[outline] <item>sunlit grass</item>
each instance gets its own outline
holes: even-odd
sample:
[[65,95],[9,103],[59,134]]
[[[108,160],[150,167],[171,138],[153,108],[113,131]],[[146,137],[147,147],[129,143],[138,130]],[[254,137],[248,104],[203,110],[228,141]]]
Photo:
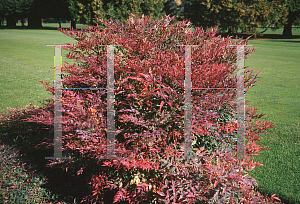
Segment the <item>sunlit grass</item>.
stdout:
[[299,67],[300,59],[300,39],[270,39],[268,40],[250,40],[249,43],[257,47],[256,52],[244,63],[251,68],[255,67],[255,71],[264,70],[258,75],[261,77],[254,87],[252,87],[246,95],[246,99],[251,100],[251,105],[258,108],[259,112],[267,113],[261,120],[267,120],[275,124],[274,128],[270,130],[270,134],[262,134],[261,141],[257,143],[263,147],[267,146],[272,149],[263,150],[261,155],[254,157],[254,160],[265,165],[258,167],[249,174],[257,179],[258,184],[261,189],[270,195],[275,194],[280,198],[290,201],[290,203],[300,203],[300,160],[298,159],[300,155],[299,143],[300,135],[300,97],[300,85],[299,81],[300,77]]
[[50,93],[44,91],[44,86],[38,84],[41,80],[54,82],[54,72],[53,68],[54,64],[54,47],[46,47],[45,44],[61,44],[74,42],[74,40],[58,31],[53,30],[19,29],[1,29],[0,36],[0,63],[0,76],[2,80],[0,82],[0,107],[15,107],[17,104],[19,108],[24,108],[27,104],[32,103],[36,104],[37,101],[49,98]]

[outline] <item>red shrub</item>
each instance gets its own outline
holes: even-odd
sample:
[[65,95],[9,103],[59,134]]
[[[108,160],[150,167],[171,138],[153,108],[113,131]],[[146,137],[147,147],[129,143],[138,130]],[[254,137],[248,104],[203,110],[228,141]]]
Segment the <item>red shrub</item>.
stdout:
[[[192,87],[236,87],[236,76],[230,77],[236,68],[236,47],[230,47],[229,44],[246,45],[249,38],[232,42],[231,37],[223,38],[216,36],[217,27],[205,32],[201,27],[192,32],[187,21],[180,22],[177,26],[170,25],[171,18],[149,22],[151,16],[140,19],[131,16],[125,25],[117,21],[109,22],[98,19],[107,27],[102,30],[97,26],[82,31],[61,29],[61,32],[79,41],[64,48],[69,51],[67,58],[77,60],[73,65],[65,63],[62,69],[69,76],[64,76],[63,87],[106,87],[107,67],[106,47],[101,45],[122,45],[115,48],[114,68],[115,80],[115,100],[116,154],[119,159],[99,159],[106,155],[106,90],[86,91],[81,90],[63,91],[63,136],[64,150],[72,149],[80,152],[85,157],[96,159],[100,168],[94,171],[91,182],[95,190],[93,195],[85,200],[103,202],[106,188],[115,189],[114,201],[129,201],[129,203],[149,203],[156,200],[165,203],[201,203],[210,199],[216,203],[250,203],[267,202],[265,198],[254,191],[255,179],[251,178],[246,172],[261,164],[250,161],[250,156],[264,149],[255,144],[261,131],[274,126],[266,121],[252,125],[252,119],[261,117],[251,107],[247,108],[247,140],[245,160],[237,160],[235,152],[223,149],[219,144],[231,141],[225,137],[232,138],[236,129],[236,123],[232,122],[236,105],[235,90],[192,90],[192,124],[195,144],[192,145],[197,156],[194,160],[183,158],[184,128],[184,47],[175,45],[200,45],[192,48]],[[34,116],[29,120],[53,125],[53,112],[49,111]],[[252,76],[252,72],[245,77],[246,89],[253,84],[258,73]],[[211,142],[205,146],[200,139],[211,137]],[[245,48],[246,58],[253,49]],[[211,148],[213,141],[218,141],[215,149]],[[48,90],[54,93],[54,88],[48,86]],[[68,165],[72,167],[72,159]]]

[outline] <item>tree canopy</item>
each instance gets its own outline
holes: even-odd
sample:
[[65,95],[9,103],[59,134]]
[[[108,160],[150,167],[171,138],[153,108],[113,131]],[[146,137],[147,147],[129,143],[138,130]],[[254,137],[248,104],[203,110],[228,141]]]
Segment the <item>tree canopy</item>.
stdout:
[[94,25],[98,23],[96,18],[107,19],[117,19],[124,23],[129,17],[130,13],[138,13],[139,17],[152,14],[152,19],[158,19],[165,14],[173,16],[176,16],[177,21],[181,21],[185,19],[190,19],[194,26],[206,28],[211,28],[218,25],[221,32],[235,33],[239,30],[244,33],[259,34],[258,28],[272,28],[273,30],[284,27],[283,35],[286,37],[292,37],[292,25],[300,25],[300,0],[181,0],[137,0],[133,1],[129,0],[117,0],[113,1],[109,0],[0,0],[0,19],[7,19],[7,26],[12,27],[16,25],[16,20],[20,20],[25,18],[29,18],[29,26],[34,27],[41,27],[41,18],[46,18],[67,19],[71,21],[71,27],[76,28],[76,23],[86,23],[90,25]]
[[263,28],[269,28],[276,29],[286,27],[288,22],[293,22],[290,24],[296,24],[297,20],[299,16],[300,0],[224,0],[183,0],[183,2],[180,6],[183,10],[181,19],[190,19],[195,26],[201,26],[205,28],[213,27],[219,25],[220,31],[229,33],[236,32],[239,28],[242,32],[251,33],[255,35],[259,33],[257,29],[260,27]]
[[282,0],[282,1],[286,6],[286,10],[288,14],[283,24],[284,24],[283,36],[288,38],[292,37],[292,25],[298,25],[299,27],[300,17],[300,0]]
[[82,20],[84,20],[91,25],[95,25],[98,21],[94,18],[109,19],[117,19],[124,23],[129,17],[130,13],[139,13],[139,16],[143,15],[148,15],[152,14],[154,18],[158,18],[165,14],[164,10],[164,3],[168,0],[159,0],[155,1],[151,0],[138,0],[134,1],[128,0],[118,0],[114,1],[106,0],[78,0],[77,3],[79,7],[79,14]]
[[16,20],[21,19],[28,17],[30,10],[32,4],[34,0],[0,0],[0,18],[3,19],[5,18],[7,21],[7,26],[10,27],[15,27],[16,25]]

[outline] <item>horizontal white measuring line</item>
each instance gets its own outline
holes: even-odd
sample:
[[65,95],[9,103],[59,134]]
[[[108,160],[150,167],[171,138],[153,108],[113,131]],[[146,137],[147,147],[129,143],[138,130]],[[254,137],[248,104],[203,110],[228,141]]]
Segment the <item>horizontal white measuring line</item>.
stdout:
[[49,44],[44,45],[47,46],[54,46],[58,47],[65,46],[69,46],[66,44],[59,44],[61,45],[57,44],[59,45]]
[[254,46],[252,45],[228,45],[231,46]]
[[190,87],[193,89],[238,89],[236,88],[198,88]]
[[62,88],[62,90],[72,90],[76,89],[81,90],[89,90],[87,89],[91,90],[94,90],[107,89],[105,88]]
[[[79,89],[88,90],[86,89],[94,90],[105,89],[107,88],[62,88],[62,90],[68,90]],[[193,89],[238,89],[236,88],[198,88],[190,87]]]

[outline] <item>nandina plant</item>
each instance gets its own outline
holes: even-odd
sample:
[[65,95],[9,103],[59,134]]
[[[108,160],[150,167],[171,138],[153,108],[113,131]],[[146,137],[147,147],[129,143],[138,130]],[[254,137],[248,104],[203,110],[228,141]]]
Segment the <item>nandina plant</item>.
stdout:
[[[216,35],[217,27],[206,31],[198,27],[192,32],[189,21],[183,21],[174,26],[169,23],[173,18],[167,17],[150,22],[151,16],[139,18],[131,15],[125,25],[118,21],[105,21],[98,19],[105,27],[100,30],[98,25],[84,30],[60,29],[61,32],[78,41],[63,48],[69,51],[67,58],[75,60],[74,64],[65,63],[62,68],[63,74],[63,88],[90,87],[106,87],[107,71],[107,54],[105,45],[122,45],[115,48],[114,67],[115,89],[115,147],[116,159],[105,159],[107,150],[106,137],[107,95],[106,90],[62,90],[63,134],[63,150],[74,153],[77,157],[73,157],[70,161],[61,164],[66,170],[75,168],[74,162],[80,163],[85,157],[98,163],[91,169],[86,163],[79,169],[78,174],[89,171],[94,192],[90,197],[86,197],[82,202],[92,202],[104,203],[104,198],[109,191],[113,192],[113,202],[146,203],[160,202],[167,203],[237,203],[270,202],[267,198],[254,191],[255,180],[246,173],[262,163],[253,163],[250,157],[267,148],[254,144],[261,137],[258,135],[274,125],[266,121],[259,121],[252,125],[253,119],[262,117],[247,105],[247,127],[246,136],[247,142],[244,159],[237,159],[232,139],[237,128],[234,116],[236,105],[236,90],[192,90],[192,130],[194,158],[184,158],[184,102],[185,54],[183,45],[199,45],[192,48],[192,87],[236,87],[236,77],[234,73],[237,59],[236,48],[230,45],[248,45],[248,39],[231,42],[231,36],[224,38]],[[53,109],[53,99],[46,111],[41,109],[40,113],[33,115],[28,121],[37,121],[44,124],[53,125],[54,120]],[[254,84],[258,73],[252,75],[252,70],[246,69],[245,86],[247,90]],[[245,48],[245,59],[255,49]],[[54,86],[47,86],[47,90],[54,94]],[[214,144],[203,144],[208,137]],[[48,166],[58,165],[56,161]]]

